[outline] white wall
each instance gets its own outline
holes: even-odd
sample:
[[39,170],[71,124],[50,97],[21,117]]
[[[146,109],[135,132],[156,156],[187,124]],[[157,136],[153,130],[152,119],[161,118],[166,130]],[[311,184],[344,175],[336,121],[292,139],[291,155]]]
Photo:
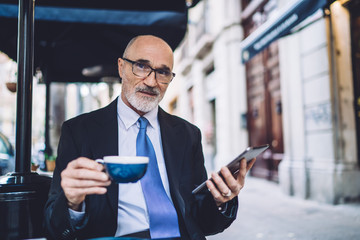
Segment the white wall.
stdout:
[[339,203],[360,196],[360,175],[358,169],[356,155],[355,119],[351,104],[353,93],[351,70],[351,53],[349,47],[350,30],[347,12],[343,7],[337,8],[331,7],[332,19],[324,18],[314,23],[298,33],[280,40],[281,81],[284,112],[283,117],[284,126],[285,158],[281,163],[279,171],[280,185],[286,193],[300,197],[328,203]]
[[[216,0],[201,1],[189,14],[188,43],[177,49],[175,56],[175,70],[177,74],[174,86],[169,86],[168,91],[161,105],[166,109],[172,100],[178,98],[178,108],[175,113],[192,122],[200,128],[203,134],[203,144],[205,156],[208,151],[212,151],[204,140],[204,136],[211,119],[209,100],[214,97],[216,101],[216,137],[217,152],[214,164],[207,164],[208,170],[212,171],[224,165],[246,148],[248,144],[247,130],[241,128],[241,114],[246,112],[246,85],[244,68],[240,59],[240,43],[243,35],[240,23],[240,9],[239,1],[233,0],[225,0],[220,2]],[[203,10],[206,10],[206,34],[202,35],[200,39],[196,40],[196,24],[204,15]],[[191,87],[193,87],[194,105],[194,114],[193,119],[191,116],[187,91]],[[189,46],[187,58],[179,58],[183,48]],[[210,65],[214,65],[214,70],[208,78],[204,72]]]

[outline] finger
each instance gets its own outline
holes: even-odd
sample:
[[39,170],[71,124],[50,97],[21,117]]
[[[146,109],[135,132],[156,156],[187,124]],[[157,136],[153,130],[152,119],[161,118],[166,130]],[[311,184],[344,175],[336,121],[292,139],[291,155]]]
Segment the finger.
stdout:
[[99,187],[81,188],[74,188],[68,187],[70,188],[63,188],[64,192],[65,195],[68,201],[68,206],[74,209],[85,200],[86,195],[90,195],[95,194],[99,195],[104,194],[107,192],[107,188],[103,187]]
[[70,188],[64,189],[64,193],[67,199],[68,199],[68,203],[70,206],[82,204],[81,203],[85,200],[85,196],[94,194],[99,195],[105,194],[107,191],[108,190],[104,187],[94,187],[92,188],[81,188],[83,189],[77,188]]
[[239,173],[237,177],[237,181],[241,186],[241,190],[244,185],[245,179],[245,178],[247,171],[247,165],[246,160],[245,158],[241,160],[240,164]]
[[222,195],[216,187],[211,180],[207,180],[206,183],[208,189],[212,195],[217,205],[218,206],[219,206],[223,203],[227,201]]
[[82,157],[80,157],[70,162],[68,165],[69,168],[77,169],[78,168],[83,168],[95,170],[99,171],[103,171],[104,167],[103,165],[96,162],[95,161],[88,158]]
[[109,176],[105,173],[101,171],[84,169],[76,169],[66,168],[61,174],[61,178],[64,179],[80,179],[97,181],[101,181],[105,182],[109,180]]
[[71,188],[67,189],[70,190],[67,192],[71,192],[71,195],[76,195],[74,196],[82,195],[86,195],[99,194],[97,195],[105,194],[107,192],[107,188],[103,187],[92,187],[90,188]]
[[227,185],[227,186],[231,191],[234,195],[238,195],[242,186],[241,186],[231,173],[229,169],[227,167],[223,167],[222,169],[221,167],[221,173],[224,178],[225,182]]
[[253,166],[256,160],[256,158],[253,158],[252,160],[247,163],[247,168],[246,166],[247,170],[246,172],[248,172]]
[[103,187],[108,186],[112,183],[111,182],[110,180],[106,181],[99,181],[87,180],[69,179],[64,179],[61,183],[62,188],[84,188],[99,187]]
[[212,173],[212,178],[216,186],[216,187],[221,193],[226,195],[229,191],[229,189],[227,185],[224,181],[223,178],[222,179],[218,173]]
[[247,170],[247,164],[246,159],[242,159],[240,163],[239,173],[238,176],[241,176],[239,177],[244,178],[246,176]]

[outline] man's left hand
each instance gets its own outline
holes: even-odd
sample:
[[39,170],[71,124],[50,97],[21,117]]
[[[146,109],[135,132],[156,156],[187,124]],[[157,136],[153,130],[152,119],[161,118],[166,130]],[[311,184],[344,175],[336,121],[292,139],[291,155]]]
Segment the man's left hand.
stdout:
[[236,180],[227,167],[222,167],[220,171],[223,178],[220,177],[218,173],[212,173],[211,178],[212,176],[213,183],[211,180],[207,180],[206,184],[213,197],[215,201],[217,206],[219,206],[229,201],[237,196],[240,192],[240,191],[244,186],[245,181],[245,177],[247,173],[251,168],[256,160],[255,158],[247,163],[246,159],[242,159],[240,165],[239,172]]

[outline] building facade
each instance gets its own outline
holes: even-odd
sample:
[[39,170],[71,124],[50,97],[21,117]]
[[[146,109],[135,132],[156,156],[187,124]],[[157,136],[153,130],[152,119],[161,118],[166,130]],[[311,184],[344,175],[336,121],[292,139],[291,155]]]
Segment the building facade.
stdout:
[[187,36],[176,52],[175,71],[177,75],[169,87],[162,106],[169,111],[181,116],[197,125],[203,133],[203,142],[206,165],[209,171],[213,171],[224,165],[250,145],[270,144],[270,150],[258,158],[251,174],[277,182],[284,192],[299,197],[333,204],[358,200],[360,196],[359,145],[360,128],[359,95],[360,88],[359,65],[360,32],[359,1],[335,1],[312,14],[294,28],[286,35],[274,41],[245,63],[242,63],[242,51],[245,41],[264,28],[288,6],[303,1],[269,0],[203,0],[189,12],[189,24]]

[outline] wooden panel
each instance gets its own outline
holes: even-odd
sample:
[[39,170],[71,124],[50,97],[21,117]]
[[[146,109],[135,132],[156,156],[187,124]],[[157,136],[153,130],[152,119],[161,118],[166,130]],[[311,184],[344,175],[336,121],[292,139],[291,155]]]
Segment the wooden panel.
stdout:
[[[261,145],[267,143],[271,145],[270,149],[264,154],[258,157],[256,162],[252,170],[251,175],[275,181],[278,181],[278,167],[283,155],[282,111],[281,106],[280,76],[278,50],[278,45],[275,41],[266,49],[252,58],[246,65],[247,90],[248,112],[248,121],[249,141],[250,145]],[[251,17],[242,23],[245,31],[245,35],[247,36],[262,24],[256,21]],[[262,9],[259,9],[256,20],[266,21],[267,15]],[[258,16],[260,12],[261,17]]]

